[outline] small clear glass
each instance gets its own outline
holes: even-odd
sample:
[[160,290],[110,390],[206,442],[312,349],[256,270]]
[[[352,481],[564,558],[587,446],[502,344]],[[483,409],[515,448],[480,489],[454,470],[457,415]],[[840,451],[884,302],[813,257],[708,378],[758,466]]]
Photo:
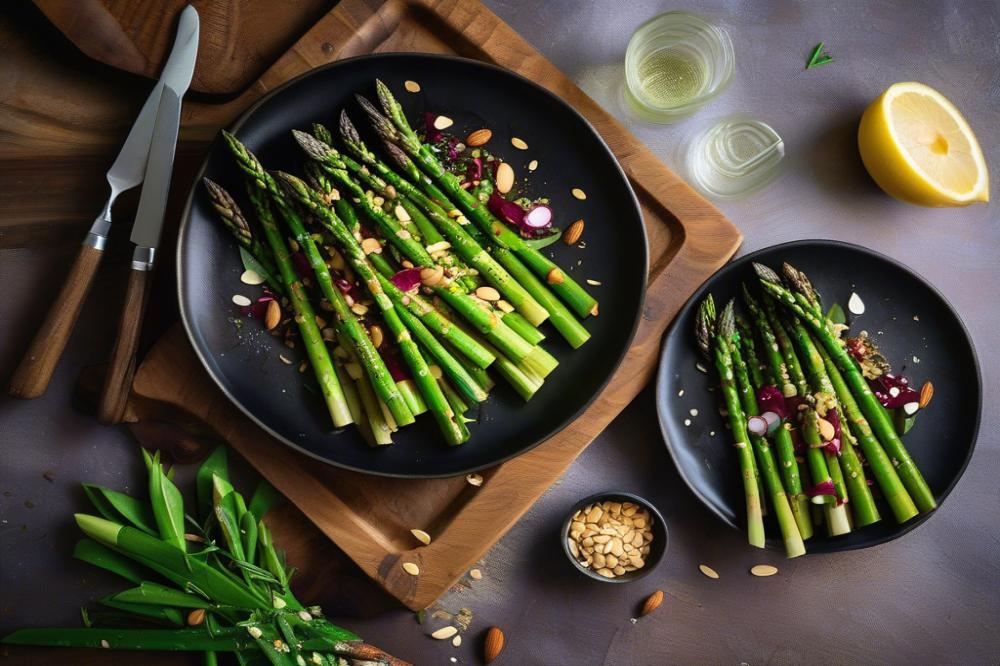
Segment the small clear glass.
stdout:
[[644,24],[634,33],[627,48],[625,60],[625,98],[633,110],[642,118],[653,122],[673,123],[693,113],[726,89],[734,76],[735,58],[732,43],[727,32],[698,16],[684,12],[668,12],[655,17]]
[[740,114],[733,114],[722,119],[691,139],[683,151],[683,159],[689,182],[704,195],[714,200],[729,200],[744,197],[761,189],[772,182],[779,174],[779,164],[785,156],[785,148],[783,140],[774,129],[765,123]]

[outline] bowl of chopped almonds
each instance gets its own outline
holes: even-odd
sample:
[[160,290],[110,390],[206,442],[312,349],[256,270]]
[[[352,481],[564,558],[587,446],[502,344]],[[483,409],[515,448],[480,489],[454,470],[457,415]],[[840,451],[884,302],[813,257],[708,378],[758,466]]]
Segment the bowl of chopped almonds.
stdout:
[[666,551],[668,540],[666,525],[660,512],[648,501],[632,493],[611,491],[598,494],[582,500],[573,507],[560,532],[563,548],[574,567],[589,577],[603,582],[622,583],[642,578],[656,567]]

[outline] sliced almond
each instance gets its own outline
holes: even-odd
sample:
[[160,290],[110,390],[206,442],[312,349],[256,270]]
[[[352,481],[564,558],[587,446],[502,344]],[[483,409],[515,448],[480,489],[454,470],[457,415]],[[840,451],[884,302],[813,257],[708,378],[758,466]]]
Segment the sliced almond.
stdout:
[[832,423],[823,418],[817,418],[817,422],[820,434],[823,440],[829,442],[835,437],[836,432]]
[[713,579],[719,579],[719,574],[715,570],[708,566],[703,564],[699,564],[699,569],[703,575]]
[[507,162],[501,162],[497,168],[496,175],[496,186],[498,191],[502,194],[509,193],[514,184],[515,176],[513,169]]
[[461,645],[462,641],[462,636],[460,635],[455,635],[452,640],[452,644],[454,647],[458,647]]
[[517,137],[513,137],[511,140],[511,144],[516,148],[521,150],[525,150],[529,147],[527,143],[521,139]]
[[361,303],[355,303],[350,309],[359,316],[365,315],[368,311],[368,307]]
[[595,286],[601,286],[602,282],[588,278],[588,279],[585,280],[588,285]]
[[420,571],[418,566],[414,563],[410,562],[404,562],[402,565],[403,570],[412,575],[415,576],[419,575]]
[[348,374],[353,380],[358,380],[362,378],[363,374],[362,370],[359,364],[351,362],[345,365],[345,369],[347,370]]
[[585,200],[587,197],[586,193],[582,189],[578,188],[573,188],[571,192],[573,196],[579,200]]
[[758,577],[765,577],[772,576],[778,573],[778,569],[772,565],[760,564],[752,567],[750,571],[751,574]]
[[268,302],[265,315],[265,328],[270,331],[275,329],[279,325],[281,318],[281,309],[277,300],[272,300]]
[[203,624],[205,619],[206,613],[205,609],[199,608],[191,611],[187,617],[187,624],[190,626],[197,626]]
[[440,115],[435,118],[433,125],[436,129],[441,130],[446,129],[454,124],[453,120],[446,116]]
[[433,255],[439,252],[442,252],[451,248],[451,244],[447,240],[443,240],[436,243],[426,246],[426,250],[429,254]]
[[384,339],[384,335],[382,330],[380,326],[376,325],[372,325],[369,330],[373,345],[377,348],[380,348],[382,344]]
[[240,279],[244,283],[252,286],[261,284],[266,280],[261,275],[252,269],[248,269],[243,272]]
[[537,169],[538,165],[538,160],[534,159],[529,162],[527,169],[532,172]]
[[451,638],[458,633],[457,627],[449,625],[449,626],[442,627],[431,633],[431,637],[437,639],[442,640]]
[[496,302],[496,306],[502,311],[506,313],[513,312],[515,308],[508,302],[501,299]]
[[361,246],[366,255],[374,253],[381,253],[382,247],[378,240],[372,237],[368,237],[361,241]]
[[488,129],[484,128],[475,131],[469,134],[466,140],[467,146],[476,147],[484,145],[492,138],[492,131]]
[[480,286],[475,291],[475,295],[483,300],[493,302],[500,300],[500,294],[495,288],[488,286]]
[[563,235],[562,240],[568,245],[575,245],[580,239],[584,230],[585,224],[583,219],[579,219],[571,224]]
[[475,568],[470,570],[469,574],[472,579],[477,580],[482,580],[482,574],[481,569]]
[[431,539],[430,535],[426,532],[422,530],[418,529],[410,529],[411,533],[417,540],[426,545],[428,545],[431,543]]
[[424,285],[431,287],[438,285],[442,280],[444,276],[443,268],[440,266],[433,266],[435,267],[422,268],[420,274],[421,280]]
[[232,302],[236,305],[242,307],[246,307],[251,305],[251,300],[245,296],[238,294],[232,296]]
[[477,487],[482,486],[484,480],[482,476],[474,473],[466,475],[466,479],[469,484]]
[[291,365],[293,363],[291,359],[288,358],[283,355],[279,355],[279,359],[285,364],[287,365]]
[[404,81],[404,87],[408,92],[415,93],[420,92],[421,86],[417,82],[410,80]]
[[560,284],[564,281],[564,277],[562,271],[557,267],[553,267],[548,273],[546,277],[547,283],[555,285]]
[[920,409],[925,408],[929,403],[933,397],[934,389],[932,382],[927,380],[921,388],[919,395],[919,400],[918,404]]
[[411,221],[411,217],[406,210],[402,205],[397,205],[394,210],[395,215],[399,221],[403,222],[407,222]]

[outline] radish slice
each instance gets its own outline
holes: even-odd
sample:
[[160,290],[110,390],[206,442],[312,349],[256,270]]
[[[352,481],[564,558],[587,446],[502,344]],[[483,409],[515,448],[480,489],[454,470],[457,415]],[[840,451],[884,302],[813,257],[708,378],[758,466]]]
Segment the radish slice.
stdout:
[[542,229],[551,226],[553,218],[553,210],[548,206],[543,204],[539,204],[528,210],[524,217],[524,222],[525,226],[535,229]]
[[767,433],[771,434],[777,430],[781,423],[781,417],[776,413],[772,411],[765,411],[760,415],[767,423]]
[[747,428],[750,433],[757,436],[764,436],[768,430],[768,423],[762,416],[752,416],[748,418],[747,424]]

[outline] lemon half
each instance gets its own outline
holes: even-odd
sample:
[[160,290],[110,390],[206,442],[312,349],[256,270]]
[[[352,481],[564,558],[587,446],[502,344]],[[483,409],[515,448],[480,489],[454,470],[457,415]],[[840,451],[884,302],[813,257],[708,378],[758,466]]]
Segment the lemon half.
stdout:
[[858,139],[861,156],[867,170],[881,188],[896,199],[924,206],[964,206],[977,202],[987,202],[989,198],[989,183],[987,167],[981,148],[972,130],[958,109],[945,97],[934,89],[918,82],[901,82],[891,86],[866,109],[860,123]]

